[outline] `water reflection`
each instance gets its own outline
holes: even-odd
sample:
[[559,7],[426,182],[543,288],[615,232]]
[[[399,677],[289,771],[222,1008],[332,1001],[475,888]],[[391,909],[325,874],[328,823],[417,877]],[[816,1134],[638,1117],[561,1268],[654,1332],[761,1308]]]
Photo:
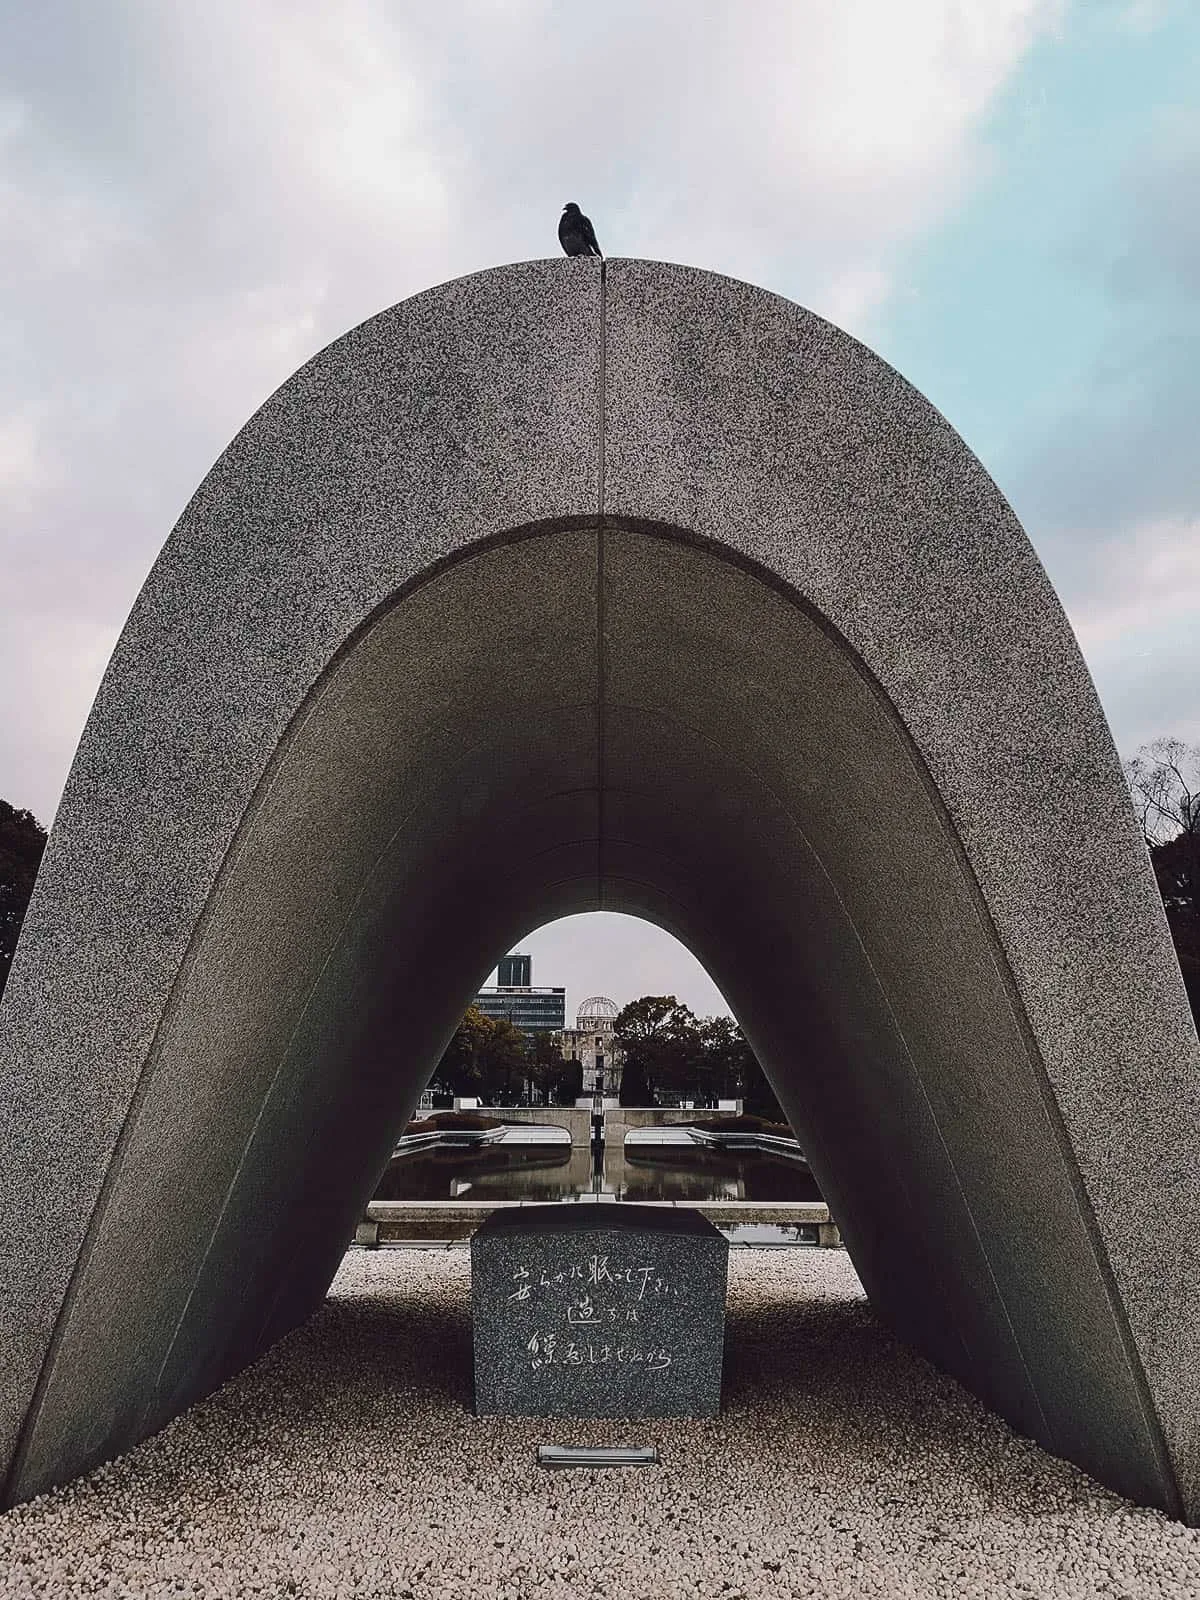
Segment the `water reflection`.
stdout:
[[376,1195],[377,1200],[446,1201],[458,1199],[480,1201],[523,1200],[549,1202],[570,1201],[596,1192],[631,1201],[702,1201],[745,1200],[763,1202],[820,1200],[820,1193],[807,1167],[758,1151],[721,1152],[698,1145],[632,1148],[616,1145],[606,1147],[602,1174],[594,1176],[591,1150],[585,1146],[526,1149],[492,1145],[474,1149],[450,1148],[422,1151],[393,1160]]

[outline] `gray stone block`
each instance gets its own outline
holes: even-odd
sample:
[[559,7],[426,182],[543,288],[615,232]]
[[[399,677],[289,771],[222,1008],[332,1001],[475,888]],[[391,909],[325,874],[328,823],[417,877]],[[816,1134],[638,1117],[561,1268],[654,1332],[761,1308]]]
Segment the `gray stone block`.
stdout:
[[476,1411],[480,1414],[586,1417],[712,1416],[720,1409],[729,1244],[714,1226],[694,1210],[631,1205],[578,1205],[520,1207],[492,1214],[471,1238],[471,1281]]

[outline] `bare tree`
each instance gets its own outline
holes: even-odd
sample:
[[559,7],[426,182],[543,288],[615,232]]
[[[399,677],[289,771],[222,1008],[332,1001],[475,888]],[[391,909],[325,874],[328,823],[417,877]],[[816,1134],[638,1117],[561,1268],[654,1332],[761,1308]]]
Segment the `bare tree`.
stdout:
[[1148,848],[1164,844],[1182,835],[1200,836],[1200,747],[1189,747],[1181,740],[1164,737],[1142,747],[1132,759],[1123,765]]

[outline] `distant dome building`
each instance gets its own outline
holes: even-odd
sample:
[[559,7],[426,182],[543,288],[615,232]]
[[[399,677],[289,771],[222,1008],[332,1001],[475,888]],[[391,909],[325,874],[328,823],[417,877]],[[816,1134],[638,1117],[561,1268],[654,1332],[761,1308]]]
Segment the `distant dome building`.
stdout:
[[577,1029],[584,1030],[594,1019],[604,1022],[610,1031],[620,1010],[614,1001],[604,996],[594,996],[584,1001],[577,1014]]
[[583,1076],[582,1087],[584,1095],[591,1097],[598,1090],[603,1098],[615,1100],[619,1094],[623,1057],[613,1037],[614,1025],[620,1008],[606,996],[593,996],[584,1001],[578,1010],[574,1029],[564,1031],[562,1037],[562,1051],[564,1059],[581,1062]]

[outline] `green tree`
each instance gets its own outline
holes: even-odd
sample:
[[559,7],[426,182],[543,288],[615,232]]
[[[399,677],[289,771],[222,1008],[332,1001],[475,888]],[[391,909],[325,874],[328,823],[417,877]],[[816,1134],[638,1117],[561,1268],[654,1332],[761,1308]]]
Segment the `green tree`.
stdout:
[[[697,1090],[701,1074],[702,1050],[697,1022],[691,1011],[674,996],[646,996],[625,1005],[614,1023],[614,1038],[624,1057],[621,1101],[625,1104],[635,1103],[627,1097],[634,1087],[644,1089],[646,1097],[641,1104],[656,1105],[659,1094],[669,1093],[686,1097]],[[630,1075],[630,1089],[626,1090],[626,1075]]]
[[555,1093],[556,1103],[560,1105],[573,1105],[582,1094],[583,1088],[583,1064],[577,1059],[563,1062],[563,1070],[557,1082]]
[[778,1100],[757,1058],[747,1042],[748,1061],[741,1084],[740,1095],[745,1113],[763,1118],[768,1121],[787,1124],[789,1120]]
[[570,1065],[562,1057],[561,1034],[541,1031],[526,1036],[526,1076],[546,1103],[560,1103],[557,1098],[568,1076],[567,1069]]
[[442,1093],[460,1096],[479,1095],[482,1072],[480,1066],[491,1021],[473,1004],[467,1009],[443,1055],[433,1076],[433,1085]]
[[484,1019],[487,1024],[478,1058],[481,1099],[492,1104],[511,1105],[520,1096],[527,1069],[527,1040],[525,1034],[507,1018]]
[[1175,838],[1151,847],[1151,858],[1193,1016],[1200,1029],[1200,899],[1196,896],[1199,881],[1197,839],[1194,834],[1182,833]]
[[727,1016],[698,1019],[673,996],[646,996],[625,1006],[615,1022],[615,1036],[625,1055],[620,1094],[621,1105],[656,1105],[660,1093],[699,1099],[742,1098],[746,1112],[773,1121],[787,1121],[748,1040],[735,1020]]
[[474,1096],[486,1103],[504,1105],[514,1103],[521,1095],[526,1077],[531,1075],[534,1049],[540,1062],[560,1055],[557,1046],[534,1046],[533,1041],[507,1018],[489,1018],[473,1004],[463,1016],[433,1075],[432,1083],[437,1092],[458,1096]]
[[786,1122],[786,1118],[748,1040],[735,1020],[728,1016],[705,1018],[699,1027],[705,1052],[709,1090],[712,1098],[741,1098],[745,1112],[772,1121]]
[[734,1098],[744,1094],[746,1082],[758,1067],[753,1051],[736,1021],[730,1016],[716,1016],[703,1019],[698,1026],[703,1055],[703,1076],[706,1090],[710,1098]]
[[0,799],[0,996],[6,984],[20,930],[33,888],[46,843],[46,832],[29,810],[19,810]]
[[634,1056],[625,1060],[621,1075],[619,1094],[619,1105],[631,1107],[650,1107],[656,1104],[640,1058]]

